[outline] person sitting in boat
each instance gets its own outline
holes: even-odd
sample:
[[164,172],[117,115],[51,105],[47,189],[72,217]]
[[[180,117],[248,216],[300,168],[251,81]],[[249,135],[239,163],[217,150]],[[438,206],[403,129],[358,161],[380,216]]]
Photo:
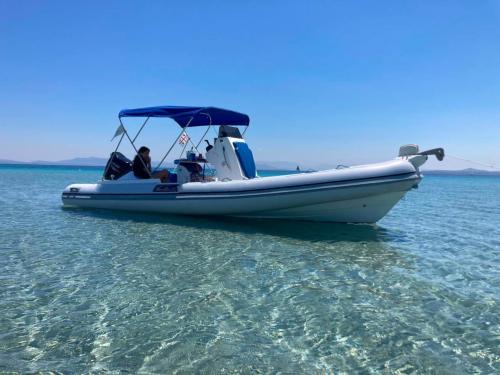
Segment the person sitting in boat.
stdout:
[[168,177],[169,173],[167,170],[163,170],[152,172],[151,166],[150,149],[144,146],[139,148],[138,153],[135,157],[133,161],[133,172],[136,177],[142,179],[157,178],[164,182],[168,181]]

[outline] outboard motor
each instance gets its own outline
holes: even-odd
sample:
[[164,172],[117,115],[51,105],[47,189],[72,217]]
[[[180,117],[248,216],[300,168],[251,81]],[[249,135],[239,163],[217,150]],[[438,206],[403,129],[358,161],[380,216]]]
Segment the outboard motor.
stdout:
[[419,152],[419,146],[414,144],[409,144],[400,147],[398,156],[402,158],[406,159],[411,162],[416,169],[417,169],[427,161],[429,155],[434,155],[438,161],[442,161],[444,159],[445,153],[443,148],[436,148],[424,151]]
[[118,152],[113,152],[110,157],[106,165],[105,170],[105,174],[104,179],[109,180],[115,180],[132,171],[132,167],[133,163],[126,157],[122,153]]

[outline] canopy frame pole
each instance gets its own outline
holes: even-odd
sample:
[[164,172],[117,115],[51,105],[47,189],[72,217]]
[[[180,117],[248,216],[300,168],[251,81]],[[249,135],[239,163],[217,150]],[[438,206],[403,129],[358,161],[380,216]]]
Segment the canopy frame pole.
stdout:
[[[212,119],[209,113],[201,113],[200,111],[200,114],[202,114],[206,115],[209,119],[209,125],[207,129],[203,135],[200,139],[197,145],[196,147],[195,145],[196,150],[199,152],[197,148],[201,143],[212,127]],[[205,170],[207,163],[204,163],[203,166],[203,180],[205,180]],[[216,134],[218,137],[217,131]],[[215,128],[213,128],[214,130],[215,132]]]
[[[186,141],[186,146],[184,147],[183,152],[185,148],[186,147],[188,142],[190,142],[191,144],[195,149],[198,153],[198,154],[200,153],[197,147],[197,145],[195,145],[191,139],[191,138],[185,129],[184,130],[184,131],[188,137],[188,141],[187,143]],[[199,144],[201,141],[197,144],[199,145]]]
[[[183,127],[181,131],[165,155],[160,162],[154,169],[154,171],[157,171],[158,169],[164,161],[178,141],[185,130]],[[193,115],[186,126],[187,128],[193,119],[194,117],[194,116]]]
[[212,121],[211,117],[209,113],[204,113],[200,112],[200,114],[202,114],[206,115],[209,119],[209,125],[207,129],[200,139],[195,148],[198,152],[199,153],[198,147],[201,143],[209,131],[212,125]]
[[[179,156],[179,159],[181,159],[184,152],[188,144],[188,142],[186,142],[183,147]],[[183,132],[188,136],[188,140],[192,142],[190,139],[189,135],[186,131],[184,127]]]
[[[212,124],[211,125],[212,121],[211,116],[207,113],[200,112],[200,114],[206,115],[209,119],[210,122],[208,127],[204,134],[202,136],[198,143],[195,145],[191,138],[187,132],[186,129],[189,125],[189,122],[186,126],[186,128],[184,128],[184,131],[188,137],[188,140],[194,148],[198,154],[202,154],[201,153],[198,148],[203,139],[208,132]],[[179,158],[181,158],[187,146],[187,141],[186,144],[183,149]]]
[[152,172],[150,168],[149,169],[142,157],[138,155],[140,154],[139,153],[135,145],[133,140],[130,137],[128,133],[125,128],[125,133],[124,133],[127,137],[135,151],[137,156],[138,156],[146,171],[147,171],[151,178],[153,178]]
[[[141,127],[133,139],[134,143],[135,142],[137,138],[142,131],[147,122],[149,121],[150,117],[149,115],[143,123]],[[120,120],[121,122],[121,119]]]
[[[131,139],[121,119],[122,118],[119,118],[120,124],[124,130],[118,143],[111,157],[116,153],[125,135],[138,155],[138,151],[136,147],[135,146],[134,141],[137,137],[138,135],[137,133],[133,140]],[[147,166],[141,156],[140,158],[141,162],[152,178],[152,174],[150,170]],[[109,163],[105,169],[102,178],[103,180],[109,168],[111,163]],[[148,118],[144,123],[141,128],[139,132],[140,132],[146,123],[148,121],[149,117]]]
[[199,152],[198,148],[201,143],[210,129],[211,125],[210,124],[207,128],[207,129],[195,147],[195,149]]

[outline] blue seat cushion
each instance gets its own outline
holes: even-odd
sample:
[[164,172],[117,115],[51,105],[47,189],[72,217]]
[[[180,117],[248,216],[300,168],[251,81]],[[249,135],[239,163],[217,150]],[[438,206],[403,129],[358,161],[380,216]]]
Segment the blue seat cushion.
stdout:
[[242,170],[244,174],[247,178],[251,179],[256,177],[256,168],[255,163],[252,152],[249,148],[247,144],[243,142],[234,142],[233,144],[235,148],[236,154],[240,163]]
[[168,178],[168,183],[177,183],[177,175],[178,174],[170,172],[172,173],[169,173]]

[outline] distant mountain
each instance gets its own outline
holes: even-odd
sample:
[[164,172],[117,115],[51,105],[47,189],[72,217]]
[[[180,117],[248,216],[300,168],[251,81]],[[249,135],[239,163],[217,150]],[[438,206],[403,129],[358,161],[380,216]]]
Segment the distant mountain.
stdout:
[[[105,166],[108,159],[99,157],[80,157],[76,158],[57,161],[50,161],[38,160],[30,162],[23,162],[4,159],[0,159],[0,164],[25,164],[48,165],[84,166]],[[298,164],[284,161],[279,161],[277,162],[256,162],[257,168],[261,170],[295,170]],[[169,167],[173,167],[173,163],[163,163],[164,166]],[[301,166],[299,167],[304,170],[308,168]],[[157,161],[152,164],[156,165],[160,162]]]
[[[83,157],[56,161],[45,161],[39,160],[31,162],[25,162],[6,159],[0,159],[0,164],[42,165],[80,166],[105,166],[107,159],[98,157]],[[423,170],[422,172],[426,175],[449,175],[482,176],[500,176],[500,171],[497,170],[491,171],[468,168],[469,169],[457,170]],[[297,166],[297,163],[284,161],[264,161],[255,163],[258,170],[296,170]],[[306,171],[315,170],[306,165],[298,164],[301,171]],[[326,165],[322,165],[321,168],[315,168],[319,170],[334,168],[333,166]],[[169,168],[175,167],[173,163],[163,163],[162,166]],[[152,163],[156,166],[159,162],[157,161]]]
[[104,166],[108,160],[104,158],[94,157],[85,157],[83,158],[76,158],[58,161],[43,161],[39,160],[31,162],[31,164],[52,165],[85,166]]
[[[84,157],[82,158],[76,158],[57,161],[50,161],[38,160],[30,162],[15,161],[6,159],[0,159],[0,164],[17,164],[34,165],[38,165],[71,166],[94,166],[103,167],[106,165],[108,158],[92,157]],[[162,166],[169,168],[174,167],[173,163],[163,162]],[[158,165],[159,161],[153,161],[153,166]]]
[[5,159],[0,159],[0,164],[31,164],[27,162],[16,161]]

